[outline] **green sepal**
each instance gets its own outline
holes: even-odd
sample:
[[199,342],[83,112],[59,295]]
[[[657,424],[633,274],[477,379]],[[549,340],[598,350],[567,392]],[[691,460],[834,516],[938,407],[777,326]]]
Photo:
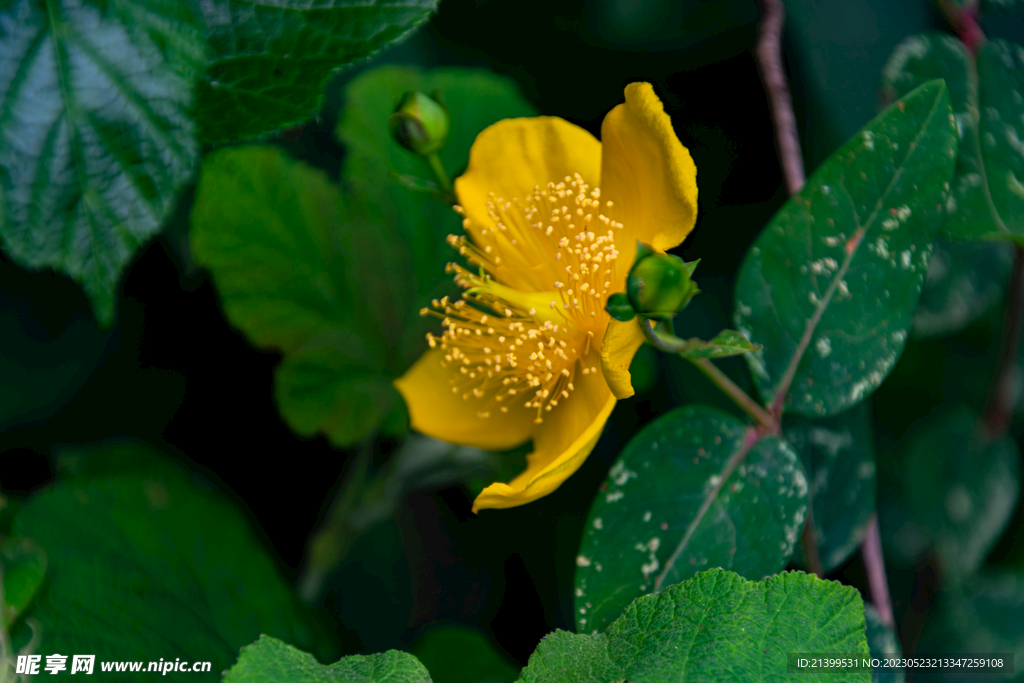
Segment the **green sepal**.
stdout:
[[611,295],[608,299],[605,308],[611,317],[621,322],[627,322],[635,318],[636,313],[631,304],[626,293],[620,292]]

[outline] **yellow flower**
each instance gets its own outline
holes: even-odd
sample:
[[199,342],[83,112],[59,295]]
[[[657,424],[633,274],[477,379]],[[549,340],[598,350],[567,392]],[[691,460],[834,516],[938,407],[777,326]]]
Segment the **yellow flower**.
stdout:
[[472,146],[467,170],[454,184],[467,237],[448,237],[470,266],[448,265],[464,292],[460,301],[434,301],[432,313],[443,319],[442,337],[427,336],[431,347],[396,384],[408,405],[412,427],[421,433],[456,444],[503,451],[533,439],[526,470],[508,483],[491,483],[475,500],[473,510],[518,506],[549,494],[578,469],[594,447],[617,400],[633,395],[628,367],[643,338],[636,320],[624,324],[611,319],[604,309],[608,295],[622,290],[639,240],[662,252],[683,242],[696,218],[696,169],[687,149],[677,140],[668,117],[649,83],[632,83],[625,88],[625,103],[615,107],[603,120],[600,143],[588,132],[555,116],[502,120],[481,132]]

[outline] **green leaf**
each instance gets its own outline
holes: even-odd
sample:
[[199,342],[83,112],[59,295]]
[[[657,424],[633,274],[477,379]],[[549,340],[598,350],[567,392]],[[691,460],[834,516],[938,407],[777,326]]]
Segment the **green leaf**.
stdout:
[[9,628],[25,610],[37,592],[45,577],[48,559],[45,550],[29,537],[9,537],[4,539],[0,559],[3,571],[3,603],[2,624],[5,629]]
[[890,107],[835,153],[811,177],[802,190],[788,201],[763,231],[744,260],[736,285],[735,325],[742,334],[764,349],[745,356],[762,397],[800,414],[823,417],[843,411],[867,397],[886,377],[903,349],[932,248],[934,234],[941,217],[957,147],[956,132],[945,85],[932,80]]
[[1011,239],[1024,244],[1024,127],[1024,55],[1020,46],[992,38],[982,45],[975,61],[962,42],[947,34],[929,33],[908,38],[896,48],[883,73],[883,86],[894,96],[900,96],[930,79],[943,78],[947,82],[961,140],[951,194],[946,203],[947,213],[941,227],[944,234],[958,240]]
[[[896,634],[894,630],[883,623],[877,611],[870,605],[865,604],[865,616],[867,641],[872,657],[881,659],[902,657],[902,649]],[[872,673],[872,683],[904,683],[906,677],[904,668],[886,667],[874,667]]]
[[758,350],[759,346],[752,344],[740,333],[730,330],[723,330],[710,341],[706,341],[694,338],[686,341],[685,346],[675,353],[680,356],[686,358],[719,358],[738,355]]
[[200,20],[190,12],[190,4],[172,0],[126,0],[121,3],[18,0],[0,6],[0,195],[0,233],[5,251],[18,263],[29,268],[56,268],[83,286],[102,325],[111,324],[120,273],[139,246],[159,231],[175,204],[177,191],[190,179],[199,156],[195,125],[191,115],[194,82],[201,70],[203,51]]
[[311,119],[319,111],[325,82],[332,71],[365,58],[390,43],[403,39],[425,22],[437,8],[438,0],[385,0],[369,3],[358,0],[328,0],[314,4],[293,0],[263,3],[252,0],[209,0],[200,4],[207,27],[208,64],[198,87],[198,104],[196,113],[203,143],[214,144],[257,137]]
[[[521,674],[521,683],[606,683],[625,680],[647,683],[692,680],[749,682],[787,679],[787,653],[834,653],[867,654],[863,604],[856,589],[801,573],[787,572],[754,583],[724,569],[711,569],[657,594],[639,598],[603,633],[586,636],[557,631],[543,639]],[[811,681],[870,681],[870,673],[800,673],[797,679]]]
[[341,189],[329,183],[325,176],[273,149],[257,147],[221,150],[205,158],[192,217],[192,235],[195,258],[212,272],[228,318],[258,346],[283,350],[285,357],[277,373],[276,394],[280,410],[293,429],[305,436],[323,432],[338,446],[355,443],[382,421],[395,427],[404,421],[387,417],[397,415],[399,396],[391,385],[426,349],[425,333],[437,330],[437,321],[418,314],[433,299],[453,291],[443,266],[456,255],[444,236],[459,229],[459,218],[450,208],[391,179],[389,172],[424,172],[423,162],[391,141],[386,122],[396,100],[405,90],[440,90],[457,124],[440,156],[450,169],[466,158],[477,133],[499,119],[533,113],[509,81],[477,70],[449,69],[424,74],[414,69],[385,67],[362,74],[346,87],[347,104],[338,129],[347,149]]
[[[280,349],[286,356],[277,371],[276,391],[279,407],[293,429],[307,437],[322,431],[338,444],[354,443],[378,423],[398,397],[387,378],[389,353],[364,302],[358,300],[345,276],[360,251],[345,247],[343,229],[346,214],[340,192],[322,173],[287,157],[279,148],[243,147],[217,151],[204,161],[192,216],[192,245],[197,261],[212,271],[228,319],[243,330],[257,347]],[[386,297],[389,289],[382,285],[375,297]]]
[[867,525],[875,510],[876,473],[870,405],[866,402],[835,417],[814,420],[793,417],[785,420],[783,430],[785,439],[800,456],[808,477],[814,534],[824,571],[828,573],[840,566],[854,553],[865,535]]
[[258,641],[243,647],[237,662],[224,676],[223,683],[322,683],[326,681],[336,681],[346,683],[430,683],[430,676],[426,669],[414,656],[394,650],[369,656],[357,655],[348,656],[331,665],[320,665],[313,656],[275,638],[262,634]]
[[725,567],[751,579],[782,571],[789,560],[804,520],[808,486],[799,458],[785,442],[775,437],[752,439],[753,429],[728,414],[704,406],[678,408],[654,420],[630,441],[612,468],[590,511],[579,551],[575,584],[576,623],[580,632],[603,630],[635,598],[689,578],[706,567]]
[[952,242],[940,239],[936,243],[929,265],[920,300],[913,319],[912,336],[916,338],[929,338],[947,336],[959,333],[976,321],[1001,300],[1013,267],[1013,247],[1004,243],[968,242]]
[[1016,444],[1009,436],[990,441],[972,413],[965,408],[936,417],[913,442],[907,459],[905,485],[912,516],[935,546],[944,572],[954,580],[965,576],[979,568],[1011,518],[1020,493],[1020,454]]
[[430,671],[433,683],[511,683],[516,680],[520,667],[512,663],[507,656],[496,648],[486,636],[475,630],[462,626],[449,626],[431,630],[418,639],[411,649],[411,653]]
[[[81,450],[96,462],[151,461],[151,466],[104,474],[75,476],[31,497],[18,512],[13,533],[31,537],[47,550],[49,561],[47,580],[28,614],[41,622],[46,653],[94,653],[99,660],[153,660],[159,657],[212,662],[213,671],[222,671],[233,663],[239,647],[266,632],[310,648],[311,631],[302,622],[297,602],[243,515],[222,498],[197,488],[189,474],[168,462],[147,446],[130,443]],[[25,622],[14,640],[27,641]]]

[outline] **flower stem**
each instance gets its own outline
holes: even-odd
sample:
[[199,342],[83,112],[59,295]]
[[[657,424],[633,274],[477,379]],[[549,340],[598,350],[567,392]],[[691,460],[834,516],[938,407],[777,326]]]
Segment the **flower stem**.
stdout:
[[446,201],[450,204],[455,204],[456,199],[453,190],[453,185],[437,153],[435,152],[423,157],[426,161],[436,179]]
[[790,94],[782,63],[781,46],[781,37],[785,11],[781,0],[763,0],[764,11],[756,51],[757,61],[761,74],[762,81],[769,97],[770,110],[775,127],[780,161],[785,177],[789,194],[796,194],[805,184],[805,174]]
[[[713,383],[719,388],[763,428],[770,433],[777,433],[779,426],[776,420],[707,358],[686,358],[692,363]],[[659,350],[671,353],[677,353],[688,348],[687,343],[677,338],[667,338],[659,336],[654,330],[649,319],[639,317],[640,326],[649,343]]]
[[861,547],[862,559],[864,563],[873,604],[883,624],[891,628],[895,625],[887,583],[884,561],[877,515],[873,515],[868,525],[867,532]]

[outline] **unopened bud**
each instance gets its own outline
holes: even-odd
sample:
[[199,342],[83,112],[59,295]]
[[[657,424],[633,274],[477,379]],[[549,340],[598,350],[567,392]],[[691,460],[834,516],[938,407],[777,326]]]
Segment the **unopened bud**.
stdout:
[[393,139],[403,147],[421,156],[433,154],[443,147],[450,129],[450,114],[440,95],[436,90],[429,96],[419,91],[408,91],[403,94],[394,112],[388,119],[389,130]]
[[699,291],[698,287],[690,278],[698,262],[686,263],[681,258],[669,254],[652,252],[644,255],[636,260],[627,278],[626,292],[632,308],[639,314],[650,319],[662,321],[670,319],[683,309]]
[[634,318],[636,314],[626,294],[621,292],[613,294],[608,298],[605,309],[613,319],[623,322],[628,322]]

